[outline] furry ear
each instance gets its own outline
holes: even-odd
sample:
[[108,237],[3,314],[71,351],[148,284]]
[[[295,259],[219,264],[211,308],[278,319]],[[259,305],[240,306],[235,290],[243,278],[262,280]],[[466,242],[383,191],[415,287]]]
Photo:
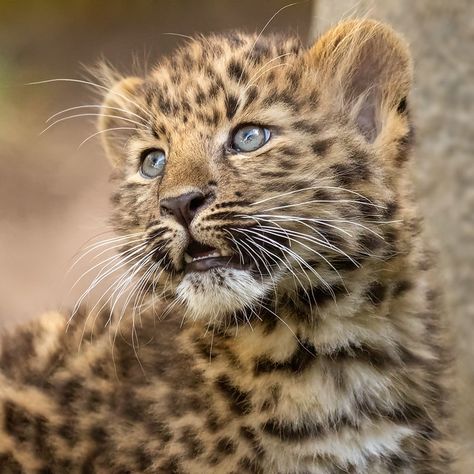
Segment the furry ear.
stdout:
[[322,36],[310,49],[308,53],[309,66],[316,70],[322,86],[322,92],[331,95],[327,98],[334,102],[343,111],[351,116],[366,139],[370,142],[374,142],[382,130],[386,119],[392,110],[404,112],[406,101],[412,82],[412,63],[408,47],[405,41],[388,26],[374,20],[350,20],[342,22]]
[[109,76],[106,80],[109,85],[109,90],[106,94],[101,107],[101,114],[98,121],[98,128],[102,138],[102,142],[107,155],[112,164],[116,166],[123,161],[125,154],[125,147],[130,137],[139,126],[141,122],[143,127],[146,123],[142,116],[144,115],[140,105],[138,103],[139,99],[138,95],[139,89],[143,85],[143,80],[137,77],[130,77],[117,79],[117,76]]

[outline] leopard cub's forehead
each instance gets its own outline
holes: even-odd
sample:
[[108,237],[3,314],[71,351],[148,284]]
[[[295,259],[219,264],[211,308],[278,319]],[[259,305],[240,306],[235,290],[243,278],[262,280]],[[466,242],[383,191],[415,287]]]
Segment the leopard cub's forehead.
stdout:
[[[263,37],[234,33],[229,35],[201,37],[194,39],[165,59],[150,73],[144,85],[144,92],[147,106],[170,120],[184,118],[185,122],[192,117],[205,122],[209,126],[215,125],[222,119],[231,119],[239,108],[243,110],[258,98],[267,97],[278,94],[296,82],[294,67],[295,60],[301,55],[303,48],[299,38],[279,35]],[[213,104],[222,106],[222,110],[216,108],[212,109]]]

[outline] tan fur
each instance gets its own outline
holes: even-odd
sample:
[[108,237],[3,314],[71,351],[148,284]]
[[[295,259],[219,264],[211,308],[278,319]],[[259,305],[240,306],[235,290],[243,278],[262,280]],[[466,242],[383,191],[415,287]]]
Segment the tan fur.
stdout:
[[[247,36],[239,33],[195,39],[156,66],[147,78],[118,78],[105,98],[100,124],[106,150],[115,168],[116,190],[112,223],[124,238],[140,231],[139,256],[129,261],[139,278],[138,297],[146,297],[146,308],[138,305],[107,326],[108,312],[90,315],[83,311],[74,318],[70,329],[56,316],[3,339],[1,396],[4,427],[0,440],[0,458],[10,471],[43,467],[58,472],[241,473],[446,473],[450,472],[448,377],[449,360],[434,278],[433,257],[425,248],[419,219],[411,199],[409,162],[412,128],[407,107],[412,64],[406,44],[388,26],[369,20],[353,20],[337,25],[306,51],[295,38]],[[184,253],[193,239],[218,250],[225,256],[240,255],[243,267],[224,266],[204,272],[185,273]],[[272,138],[254,153],[234,152],[228,147],[237,126],[251,123],[269,127]],[[164,200],[197,191],[209,197],[186,228],[161,208]],[[139,173],[141,155],[148,149],[163,149],[167,159],[164,175],[151,181]],[[134,248],[129,241],[120,249],[125,258]]]

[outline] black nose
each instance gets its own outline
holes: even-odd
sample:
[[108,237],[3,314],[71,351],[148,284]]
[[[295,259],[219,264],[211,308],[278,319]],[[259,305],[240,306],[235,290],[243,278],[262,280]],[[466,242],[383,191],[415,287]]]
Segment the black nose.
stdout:
[[160,211],[162,215],[172,215],[183,226],[188,227],[198,211],[207,205],[213,200],[213,196],[211,193],[205,194],[201,192],[190,192],[176,197],[163,199],[160,203]]

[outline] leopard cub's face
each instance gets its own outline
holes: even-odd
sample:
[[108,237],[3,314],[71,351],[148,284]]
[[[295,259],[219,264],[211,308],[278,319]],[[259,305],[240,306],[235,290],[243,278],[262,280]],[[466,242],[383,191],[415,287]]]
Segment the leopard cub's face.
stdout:
[[[107,152],[115,163],[118,189],[113,199],[115,207],[113,222],[118,232],[126,237],[121,253],[131,268],[130,276],[139,276],[151,295],[170,297],[186,308],[188,317],[218,322],[277,296],[293,298],[316,286],[330,287],[341,282],[342,274],[359,268],[368,257],[385,252],[383,233],[393,210],[395,162],[408,129],[403,103],[407,91],[398,91],[388,108],[386,91],[375,87],[373,78],[357,78],[355,69],[343,71],[344,56],[338,55],[338,33],[333,39],[324,37],[307,51],[296,39],[278,37],[262,38],[237,34],[196,39],[157,66],[147,77],[122,79],[112,87],[105,100],[100,123]],[[367,61],[364,53],[352,52],[352,61]],[[379,80],[388,79],[383,70],[378,72]]]

